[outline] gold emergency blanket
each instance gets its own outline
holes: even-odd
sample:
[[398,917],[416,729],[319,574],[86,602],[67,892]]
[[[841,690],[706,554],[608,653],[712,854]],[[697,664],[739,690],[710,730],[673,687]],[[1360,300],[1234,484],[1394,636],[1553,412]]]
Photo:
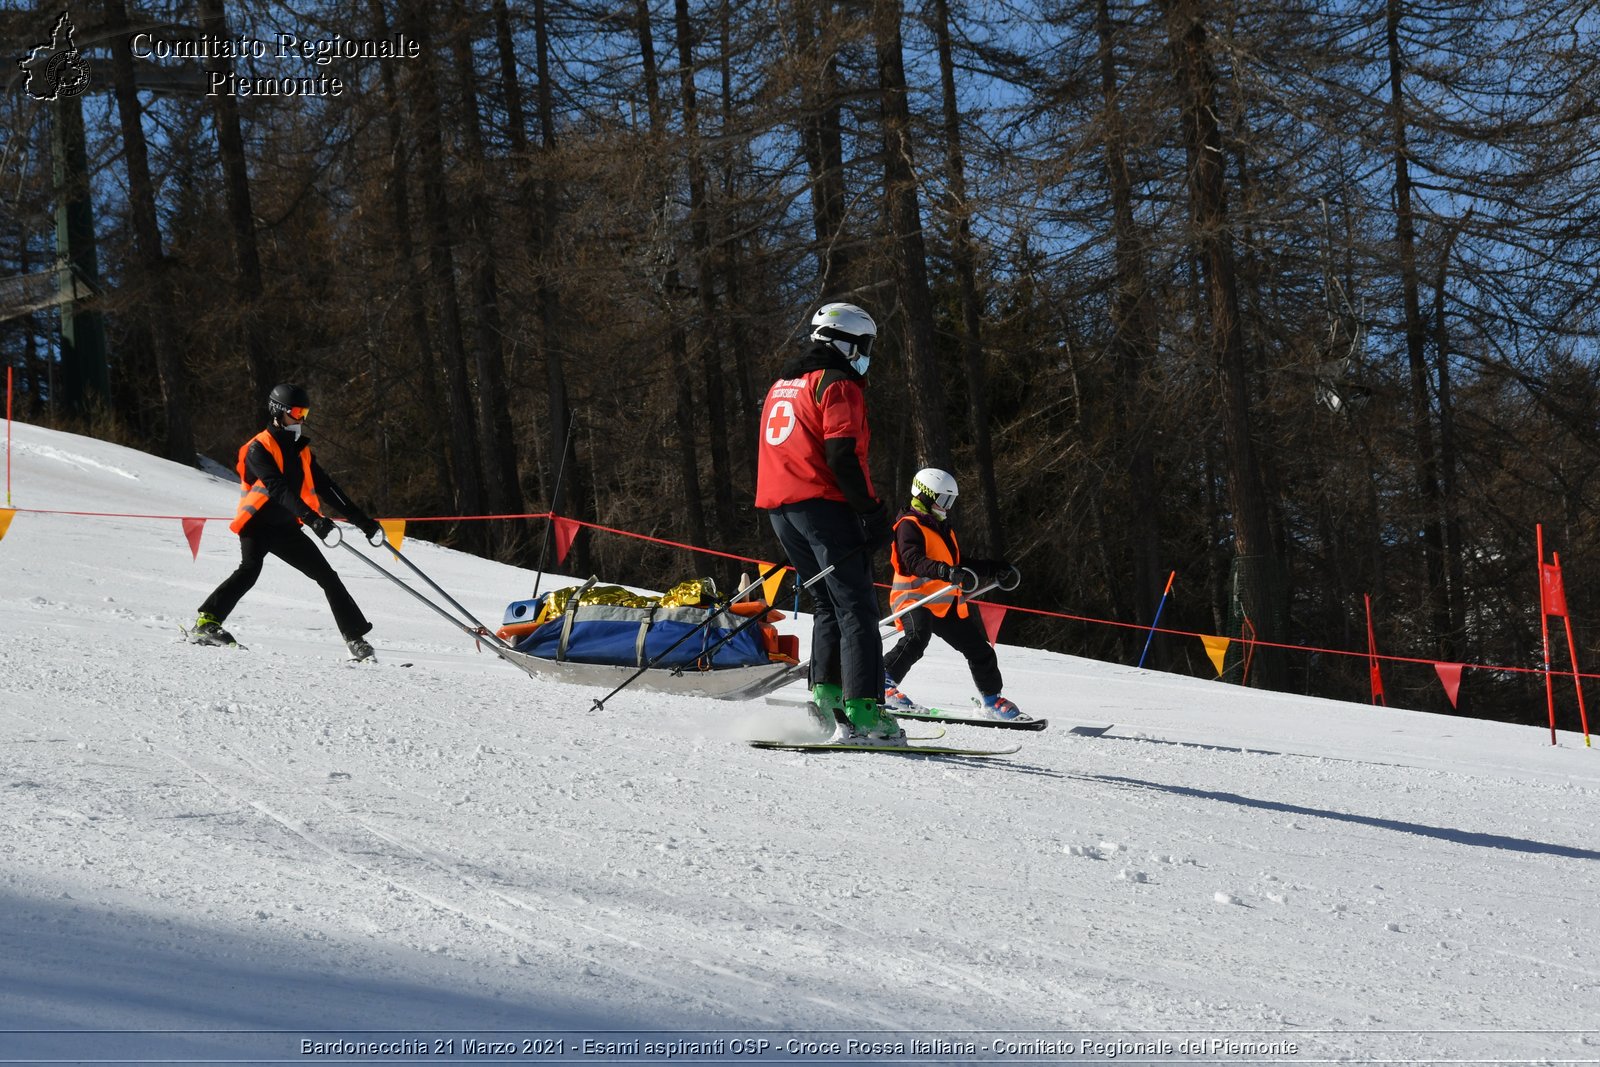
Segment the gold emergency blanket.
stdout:
[[536,620],[540,624],[562,615],[573,595],[582,591],[578,603],[582,605],[608,605],[640,608],[709,606],[715,602],[717,595],[714,581],[709,576],[682,581],[659,597],[644,596],[613,585],[575,586],[549,593]]

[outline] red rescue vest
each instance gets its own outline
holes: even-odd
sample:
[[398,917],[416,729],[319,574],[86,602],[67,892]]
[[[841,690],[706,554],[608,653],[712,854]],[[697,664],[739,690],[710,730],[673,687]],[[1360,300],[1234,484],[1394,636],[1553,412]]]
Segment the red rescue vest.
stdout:
[[[239,451],[237,467],[241,483],[241,497],[237,513],[229,527],[237,534],[270,498],[260,479],[251,484],[248,480],[246,460],[251,444],[260,441],[282,471],[286,468],[282,450],[270,430],[264,430],[243,445]],[[320,502],[314,490],[311,452],[309,446],[300,449],[302,471],[301,498],[313,511],[320,512]]]
[[757,508],[769,509],[801,501],[822,499],[845,502],[845,497],[826,459],[826,442],[833,437],[854,438],[856,455],[867,480],[867,492],[872,493],[868,455],[870,440],[863,390],[858,380],[834,380],[819,390],[827,371],[819,368],[794,379],[781,379],[772,384],[764,404],[761,425],[755,504]]
[[[922,606],[938,617],[945,617],[952,604],[956,605],[958,617],[965,618],[969,613],[968,606],[957,589],[951,588],[950,583],[941,580],[908,575],[904,573],[896,542],[891,549],[891,561],[894,572],[890,596],[891,613],[943,589],[943,594],[935,597]],[[897,521],[895,527],[897,531],[900,524],[907,521],[914,522],[924,535],[924,553],[928,558],[955,567],[960,561],[959,544],[953,529],[949,531],[949,544],[936,532],[923,523],[913,514],[905,514]]]

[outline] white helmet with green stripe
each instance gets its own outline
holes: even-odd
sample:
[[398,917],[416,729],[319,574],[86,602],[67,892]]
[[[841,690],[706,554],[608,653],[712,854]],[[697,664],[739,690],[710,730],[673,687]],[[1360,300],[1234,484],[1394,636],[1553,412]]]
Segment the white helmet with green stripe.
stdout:
[[944,520],[957,499],[959,492],[956,480],[949,472],[935,468],[926,468],[917,472],[912,481],[912,502],[913,506],[930,514],[938,520]]

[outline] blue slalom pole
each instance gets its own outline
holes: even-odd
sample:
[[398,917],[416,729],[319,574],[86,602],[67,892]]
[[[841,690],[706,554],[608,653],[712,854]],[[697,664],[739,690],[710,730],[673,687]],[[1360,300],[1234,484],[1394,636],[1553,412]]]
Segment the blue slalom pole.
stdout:
[[1169,573],[1169,578],[1162,595],[1137,666],[1142,669],[1154,636],[1166,601],[1170,592],[1175,576],[1175,570]]

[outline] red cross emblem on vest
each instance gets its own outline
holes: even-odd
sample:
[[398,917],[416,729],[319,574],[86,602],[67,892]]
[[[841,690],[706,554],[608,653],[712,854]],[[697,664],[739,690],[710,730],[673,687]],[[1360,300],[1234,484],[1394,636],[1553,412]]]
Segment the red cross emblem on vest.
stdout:
[[792,404],[789,400],[778,400],[771,408],[765,424],[764,436],[767,443],[774,446],[781,445],[792,433],[797,421]]

